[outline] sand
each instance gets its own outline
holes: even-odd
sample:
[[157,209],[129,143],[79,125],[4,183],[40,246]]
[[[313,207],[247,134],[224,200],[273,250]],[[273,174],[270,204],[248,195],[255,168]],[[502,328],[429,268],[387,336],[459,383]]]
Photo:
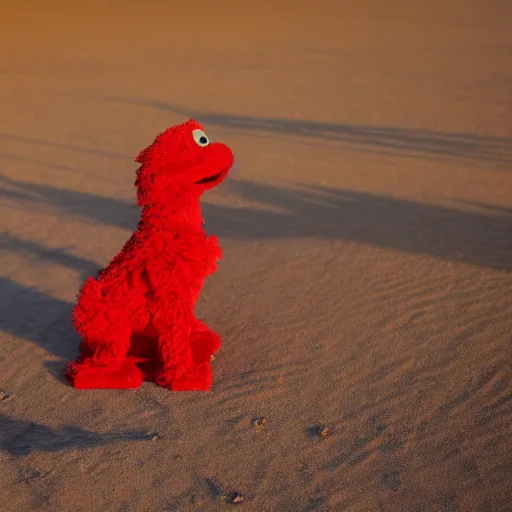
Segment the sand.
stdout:
[[[243,510],[250,511],[493,511],[512,511],[512,30],[512,4],[506,0],[465,0],[422,2],[366,0],[255,2],[145,2],[2,2],[0,14],[0,392],[0,511],[138,512]],[[196,313],[223,336],[223,345],[214,362],[214,386],[210,393],[172,393],[147,382],[136,391],[76,391],[63,380],[63,367],[77,355],[79,340],[69,320],[80,283],[116,254],[137,223],[133,157],[161,131],[192,116],[200,120],[210,136],[233,147],[239,171],[203,198],[207,232],[219,235],[225,258],[206,285]]]

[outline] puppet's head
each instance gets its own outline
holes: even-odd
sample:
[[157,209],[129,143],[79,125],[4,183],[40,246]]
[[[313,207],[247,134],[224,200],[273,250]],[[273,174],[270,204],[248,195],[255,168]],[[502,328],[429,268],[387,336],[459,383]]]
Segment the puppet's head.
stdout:
[[163,204],[167,201],[174,200],[181,195],[199,195],[221,183],[226,177],[234,162],[234,157],[230,148],[221,142],[211,142],[199,123],[191,119],[183,124],[171,127],[157,136],[154,142],[147,148],[140,152],[135,161],[141,164],[137,172],[136,184],[139,205]]

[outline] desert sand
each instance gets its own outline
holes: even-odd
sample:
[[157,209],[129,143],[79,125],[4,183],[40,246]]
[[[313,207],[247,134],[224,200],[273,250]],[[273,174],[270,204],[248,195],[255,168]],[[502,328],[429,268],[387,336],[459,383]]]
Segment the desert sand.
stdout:
[[[138,512],[243,510],[264,512],[307,511],[512,511],[512,3],[506,0],[388,1],[178,2],[20,2],[5,0],[0,9],[0,511]],[[69,319],[80,284],[114,257],[137,224],[133,157],[162,131],[193,116],[211,136],[232,146],[239,170],[202,198],[206,230],[219,236],[225,258],[207,282],[197,309],[198,316],[223,336],[223,346],[213,363],[214,385],[210,393],[173,393],[148,382],[136,391],[76,391],[62,377],[66,363],[77,355],[79,340]]]

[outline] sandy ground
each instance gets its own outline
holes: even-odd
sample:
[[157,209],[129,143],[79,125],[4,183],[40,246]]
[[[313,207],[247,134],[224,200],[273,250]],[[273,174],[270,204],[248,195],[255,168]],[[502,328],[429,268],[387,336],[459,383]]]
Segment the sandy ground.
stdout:
[[[0,479],[1,512],[49,511],[98,512],[218,511],[234,508],[250,511],[512,511],[512,29],[512,4],[506,0],[431,2],[365,0],[261,2],[135,2],[33,4],[5,0],[0,7],[0,388]],[[148,383],[136,391],[75,391],[61,377],[66,362],[76,356],[79,340],[68,319],[80,284],[116,254],[137,223],[133,157],[162,130],[193,116],[203,123],[210,136],[228,143],[235,150],[240,172],[203,198],[208,231],[219,235],[225,255],[217,273],[207,281],[197,314],[223,336],[224,344],[214,363],[214,386],[211,393],[175,394]],[[224,502],[227,491],[239,491],[246,500],[239,506]],[[266,423],[258,429],[252,421],[263,416]]]

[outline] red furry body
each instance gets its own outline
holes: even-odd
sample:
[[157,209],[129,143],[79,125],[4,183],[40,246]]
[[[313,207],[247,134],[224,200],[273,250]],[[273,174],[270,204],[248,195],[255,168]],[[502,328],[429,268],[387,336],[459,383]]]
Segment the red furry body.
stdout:
[[220,337],[195,317],[194,308],[206,277],[215,271],[222,254],[215,236],[205,236],[199,198],[204,191],[218,185],[226,176],[234,161],[232,152],[224,143],[210,143],[198,122],[191,120],[183,124],[170,128],[158,136],[152,145],[141,152],[135,160],[140,164],[136,182],[138,203],[143,213],[137,229],[117,256],[94,278],[89,278],[82,287],[73,315],[76,328],[82,337],[79,359],[68,366],[67,376],[76,388],[136,388],[146,379],[173,390],[209,390],[212,380],[210,360],[221,344]]

